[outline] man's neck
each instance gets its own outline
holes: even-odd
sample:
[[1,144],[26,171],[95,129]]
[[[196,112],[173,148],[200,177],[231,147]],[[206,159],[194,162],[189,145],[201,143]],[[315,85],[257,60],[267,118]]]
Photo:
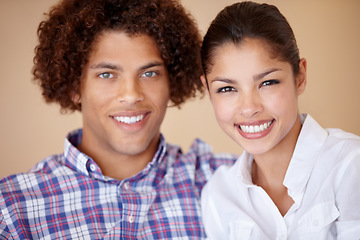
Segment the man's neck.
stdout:
[[95,146],[92,146],[92,144],[83,144],[83,141],[78,147],[80,151],[81,151],[90,157],[97,163],[101,170],[103,175],[109,177],[120,180],[123,180],[131,177],[141,172],[154,157],[159,145],[159,139],[153,139],[146,150],[138,154],[132,155],[111,152]]

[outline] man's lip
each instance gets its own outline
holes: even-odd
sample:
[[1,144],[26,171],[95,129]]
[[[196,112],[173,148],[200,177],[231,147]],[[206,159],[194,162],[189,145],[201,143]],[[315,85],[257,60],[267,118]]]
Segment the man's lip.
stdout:
[[119,112],[112,114],[108,115],[111,117],[134,117],[142,115],[145,116],[151,112],[148,110],[138,110],[136,111],[125,111]]
[[123,111],[125,112],[121,112],[114,114],[109,115],[109,117],[113,119],[118,125],[119,126],[125,127],[126,129],[130,129],[134,130],[134,128],[138,129],[140,127],[144,125],[147,120],[149,115],[150,115],[151,111]]

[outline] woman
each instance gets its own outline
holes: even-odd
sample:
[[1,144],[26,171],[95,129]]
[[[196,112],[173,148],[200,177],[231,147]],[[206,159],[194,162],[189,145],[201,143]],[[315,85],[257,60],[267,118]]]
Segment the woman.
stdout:
[[217,15],[205,35],[202,48],[202,56],[204,75],[200,78],[206,87],[220,127],[236,142],[243,148],[244,152],[232,167],[220,167],[202,192],[203,218],[207,234],[210,239],[360,239],[360,193],[358,186],[360,182],[360,138],[356,136],[338,129],[322,129],[310,115],[300,115],[298,109],[298,96],[304,92],[306,84],[306,60],[300,57],[293,31],[285,18],[275,6],[250,2],[241,2],[227,7]]

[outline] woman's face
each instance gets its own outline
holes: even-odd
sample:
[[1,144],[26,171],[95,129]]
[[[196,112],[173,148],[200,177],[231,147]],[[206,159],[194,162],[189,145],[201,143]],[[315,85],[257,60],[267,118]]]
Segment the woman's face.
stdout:
[[[298,95],[304,91],[306,80],[306,62],[304,58],[299,62],[300,71],[295,77],[290,63],[272,57],[269,46],[262,40],[248,38],[239,44],[228,43],[221,46],[215,50],[212,60],[213,64],[207,76],[209,94],[219,126],[236,142],[244,149],[254,155],[260,155],[272,152],[280,145],[286,146],[290,143],[294,146],[301,127],[298,114]],[[203,83],[206,87],[206,79],[202,77]]]

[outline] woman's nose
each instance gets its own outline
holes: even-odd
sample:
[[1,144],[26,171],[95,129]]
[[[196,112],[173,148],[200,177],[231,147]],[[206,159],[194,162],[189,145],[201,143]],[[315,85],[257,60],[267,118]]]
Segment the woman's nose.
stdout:
[[250,118],[257,114],[263,111],[263,105],[262,105],[260,96],[256,93],[252,93],[254,92],[243,95],[242,95],[239,100],[239,104],[238,109],[239,107],[240,112],[244,117],[249,118]]

